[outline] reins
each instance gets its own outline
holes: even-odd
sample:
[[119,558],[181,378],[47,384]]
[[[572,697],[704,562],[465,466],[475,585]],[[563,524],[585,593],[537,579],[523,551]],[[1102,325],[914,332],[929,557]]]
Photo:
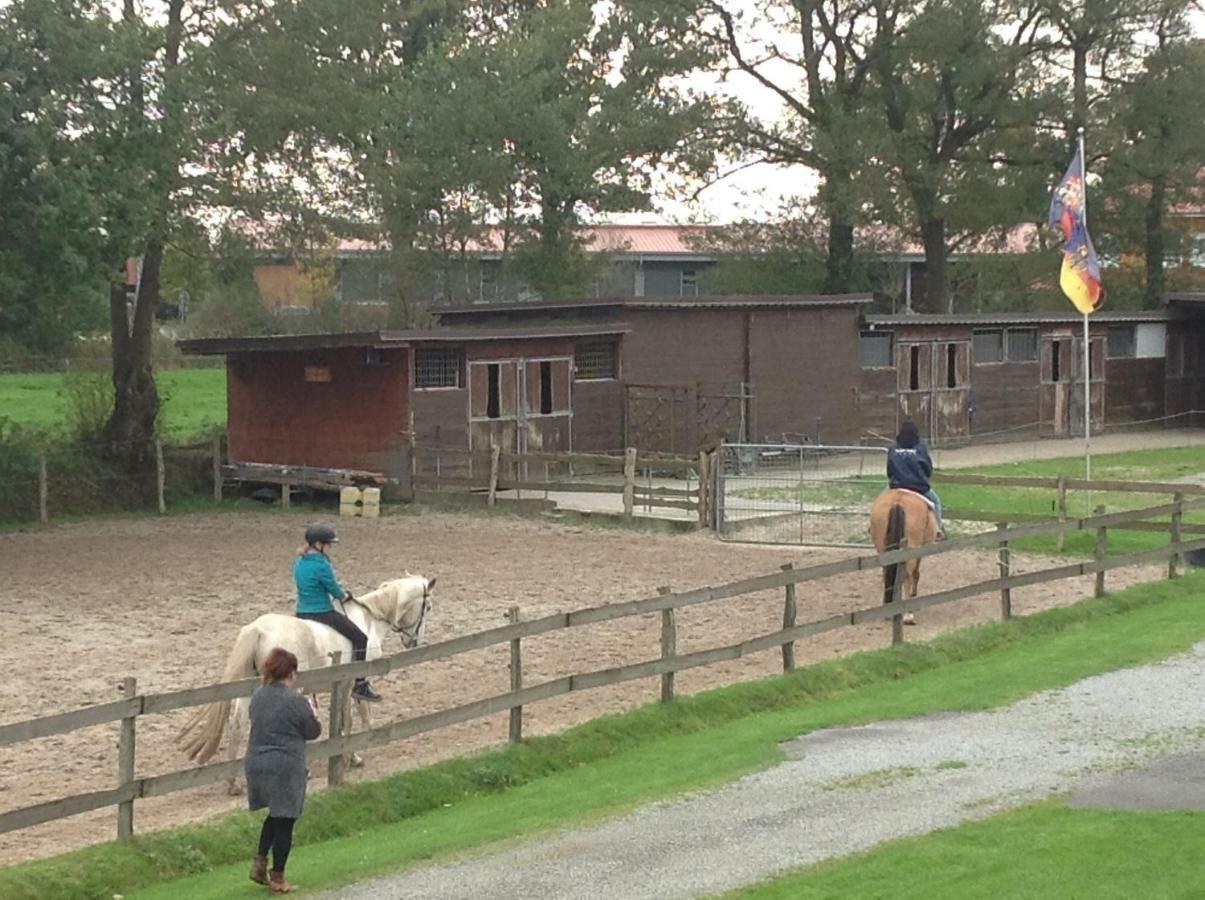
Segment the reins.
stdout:
[[[395,624],[382,619],[394,633],[399,634],[406,638],[412,646],[416,645],[423,626],[428,608],[428,592],[425,586],[418,620],[413,629],[409,630],[404,626]],[[349,601],[360,606],[373,617],[377,618],[375,612],[358,598],[352,596],[340,601],[344,603]]]

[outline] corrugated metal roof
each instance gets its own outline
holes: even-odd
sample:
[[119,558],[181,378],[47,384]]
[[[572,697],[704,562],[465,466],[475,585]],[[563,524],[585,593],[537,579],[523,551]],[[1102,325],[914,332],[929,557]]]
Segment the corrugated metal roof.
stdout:
[[[958,326],[965,325],[976,326],[1081,322],[1083,317],[1075,313],[1040,312],[953,314],[870,315],[864,317],[868,324],[894,327],[907,326]],[[1125,323],[1132,322],[1160,322],[1169,320],[1168,312],[1161,310],[1137,310],[1133,311],[1099,311],[1091,315],[1091,322]]]
[[742,295],[651,297],[605,297],[568,300],[548,300],[502,303],[484,303],[438,308],[432,311],[439,316],[484,315],[500,313],[579,309],[618,308],[717,308],[750,306],[755,307],[861,305],[872,303],[874,299],[872,294],[834,294],[830,295]]
[[[715,259],[716,253],[697,244],[708,233],[715,230],[714,226],[684,226],[668,224],[641,225],[599,224],[584,226],[579,231],[588,251],[618,255],[662,257],[692,257],[704,260]],[[487,228],[478,239],[467,242],[465,250],[474,255],[496,255],[501,253],[506,242],[506,234],[501,228]],[[388,249],[388,242],[358,239],[345,239],[339,241],[335,248],[336,255],[353,256],[377,253]],[[512,246],[516,239],[511,235]]]
[[452,343],[607,336],[627,333],[630,329],[624,322],[597,325],[533,326],[526,327],[482,328],[462,327],[418,330],[298,335],[282,335],[236,338],[204,338],[178,341],[177,345],[183,353],[201,355],[220,355],[242,352],[265,352],[366,347],[381,349],[399,348],[430,343]]

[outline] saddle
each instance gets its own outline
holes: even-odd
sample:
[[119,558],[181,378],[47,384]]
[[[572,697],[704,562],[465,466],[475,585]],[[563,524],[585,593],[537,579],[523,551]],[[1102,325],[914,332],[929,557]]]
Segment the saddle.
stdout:
[[889,488],[893,491],[900,491],[905,492],[918,498],[927,504],[932,511],[936,512],[936,507],[933,501],[924,494],[911,488],[903,487],[896,488]]

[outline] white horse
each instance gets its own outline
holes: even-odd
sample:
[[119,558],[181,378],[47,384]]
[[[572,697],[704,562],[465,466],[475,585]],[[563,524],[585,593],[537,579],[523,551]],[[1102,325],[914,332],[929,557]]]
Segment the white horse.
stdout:
[[[333,653],[340,652],[342,662],[352,662],[352,646],[350,641],[326,625],[288,615],[271,613],[261,616],[240,630],[223,672],[223,683],[254,677],[271,650],[280,647],[296,654],[301,670],[331,666]],[[408,574],[404,577],[382,583],[378,589],[344,602],[344,612],[368,637],[366,659],[371,660],[383,656],[382,641],[392,631],[399,635],[405,648],[413,648],[423,641],[426,618],[432,606],[432,592],[437,579]],[[217,753],[230,714],[232,701],[227,700],[209,704],[201,708],[187,723],[177,739],[189,757],[199,763],[205,763]],[[249,726],[249,697],[233,701],[235,708],[227,754],[230,761],[238,758],[244,732]],[[369,725],[367,704],[357,699],[355,705],[363,729]],[[230,793],[240,793],[236,776],[227,782]],[[350,715],[346,724],[350,729]]]

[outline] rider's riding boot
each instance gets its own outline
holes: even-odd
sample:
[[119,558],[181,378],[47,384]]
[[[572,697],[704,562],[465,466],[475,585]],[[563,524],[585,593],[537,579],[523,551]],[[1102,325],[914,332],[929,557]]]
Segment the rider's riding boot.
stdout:
[[266,856],[257,856],[254,859],[249,875],[250,879],[255,882],[266,885],[269,884],[267,870],[267,860]]
[[354,698],[369,702],[378,702],[383,699],[372,687],[370,683],[366,679],[356,681],[351,692]]
[[292,884],[286,880],[283,872],[274,869],[269,872],[269,881],[268,883],[270,891],[274,893],[288,893],[297,890],[297,886]]

